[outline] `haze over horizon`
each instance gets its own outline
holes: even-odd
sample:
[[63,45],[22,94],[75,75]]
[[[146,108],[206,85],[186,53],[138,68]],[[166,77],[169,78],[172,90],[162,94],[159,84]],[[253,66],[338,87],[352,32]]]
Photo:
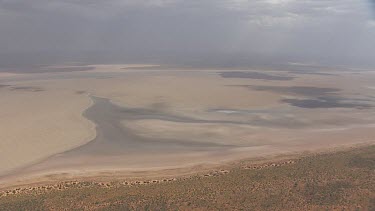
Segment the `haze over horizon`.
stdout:
[[375,28],[374,1],[338,0],[255,0],[251,1],[241,0],[210,0],[198,1],[176,0],[143,0],[139,1],[123,0],[110,0],[106,1],[90,0],[77,1],[67,0],[0,0],[0,67],[10,67],[77,62],[84,63],[150,63],[197,66],[219,66],[226,67],[237,66],[298,64],[366,68],[375,68]]

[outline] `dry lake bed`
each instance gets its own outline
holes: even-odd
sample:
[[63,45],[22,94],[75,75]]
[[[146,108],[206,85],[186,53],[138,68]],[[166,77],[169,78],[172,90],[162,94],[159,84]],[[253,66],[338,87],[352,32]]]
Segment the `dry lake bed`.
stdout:
[[220,165],[238,160],[318,151],[362,144],[373,144],[375,140],[375,71],[338,71],[332,70],[320,71],[221,70],[174,69],[155,66],[121,65],[90,65],[69,67],[47,67],[39,71],[21,71],[14,74],[0,74],[0,188],[40,179],[85,177],[103,174],[146,175],[166,171],[172,174],[181,174],[207,167]]

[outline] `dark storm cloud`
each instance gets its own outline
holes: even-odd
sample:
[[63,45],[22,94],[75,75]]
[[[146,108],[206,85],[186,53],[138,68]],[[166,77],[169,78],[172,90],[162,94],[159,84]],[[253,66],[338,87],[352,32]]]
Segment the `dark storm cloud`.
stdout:
[[375,46],[375,23],[371,16],[371,2],[352,0],[257,0],[250,1],[242,0],[209,0],[197,1],[175,0],[109,0],[105,1],[93,0],[74,1],[70,0],[0,0],[0,66],[72,62],[99,63],[104,62],[142,62],[196,65],[207,66],[211,65],[224,66],[247,66],[255,64],[286,64],[290,62],[321,63],[331,65],[354,65],[374,66],[372,59],[375,51],[371,46]]
[[[375,15],[375,0],[369,0],[373,14]],[[375,16],[374,17],[375,19]]]

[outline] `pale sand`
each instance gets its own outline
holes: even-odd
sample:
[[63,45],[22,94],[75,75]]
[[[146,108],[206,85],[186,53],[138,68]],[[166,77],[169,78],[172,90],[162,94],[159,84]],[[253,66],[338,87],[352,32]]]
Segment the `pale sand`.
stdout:
[[[12,81],[6,84],[24,87],[40,87],[45,91],[35,92],[20,90],[12,91],[8,88],[0,89],[2,110],[0,110],[0,174],[5,174],[14,169],[21,169],[20,174],[1,180],[2,185],[7,182],[53,174],[70,177],[94,175],[99,173],[120,171],[129,175],[144,171],[151,175],[150,170],[177,169],[199,165],[219,165],[223,163],[246,158],[300,152],[306,150],[320,150],[338,146],[365,143],[371,143],[375,140],[373,109],[365,110],[346,108],[318,109],[307,109],[292,107],[286,104],[281,104],[280,100],[286,97],[296,97],[269,91],[258,91],[243,87],[237,87],[232,85],[287,86],[309,86],[342,89],[339,94],[348,98],[374,96],[374,90],[366,88],[372,85],[375,80],[374,76],[342,74],[338,77],[315,75],[304,75],[289,81],[274,81],[233,78],[222,78],[214,71],[167,71],[129,70],[123,71],[118,67],[101,66],[102,70],[73,73],[49,74],[33,74],[29,76],[33,80]],[[181,137],[186,137],[191,144],[203,144],[236,145],[230,149],[193,151],[185,150],[140,152],[136,150],[126,156],[108,156],[104,157],[82,156],[77,159],[67,160],[58,158],[50,162],[38,162],[45,158],[82,145],[93,139],[96,134],[93,123],[82,117],[82,112],[91,105],[88,94],[108,98],[114,103],[125,108],[149,109],[155,112],[208,121],[230,121],[236,123],[194,122],[179,122],[162,119],[136,119],[124,123],[125,127],[140,137],[157,139],[161,144],[165,139],[174,140],[177,145]],[[214,109],[238,110],[240,114],[215,113]],[[38,163],[28,168],[21,168],[34,163]]]
[[372,141],[375,136],[374,125],[357,125],[342,127],[336,127],[321,129],[271,128],[251,126],[247,125],[229,124],[201,123],[186,123],[153,119],[149,120],[140,120],[129,122],[124,122],[124,127],[128,128],[136,134],[142,137],[158,139],[159,140],[177,140],[181,137],[187,137],[192,141],[203,143],[222,144],[220,145],[230,144],[239,147],[267,146],[282,147],[286,147],[310,145],[317,143],[337,144],[342,143],[358,143]]
[[125,72],[130,71],[135,68],[137,69],[134,71],[138,71],[143,68],[156,68],[160,67],[160,65],[154,64],[109,64],[111,65],[107,64],[105,65],[103,64],[99,64],[95,65],[87,65],[87,67],[92,67],[96,68],[90,71],[93,72]]
[[[85,90],[93,95],[108,98],[118,105],[129,107],[142,107],[146,108],[151,107],[170,112],[191,115],[201,115],[196,113],[200,111],[204,111],[209,108],[224,107],[229,107],[238,109],[259,108],[270,107],[277,104],[280,98],[279,94],[253,91],[246,88],[225,86],[245,83],[240,80],[232,79],[224,79],[220,77],[215,73],[195,73],[145,72],[141,71],[140,73],[135,72],[129,73],[126,76],[118,77],[91,79],[84,79],[58,80],[49,82],[55,87],[73,87],[77,90]],[[257,83],[263,84],[261,81]]]
[[86,143],[95,137],[95,131],[93,123],[82,117],[82,112],[91,105],[90,99],[86,96],[81,95],[61,90],[33,92],[22,90],[16,91],[0,90],[0,105],[1,103],[0,115],[0,175],[13,170],[45,158],[54,154],[68,150]]
[[19,74],[4,72],[0,72],[0,78],[4,78],[9,77],[21,75]]

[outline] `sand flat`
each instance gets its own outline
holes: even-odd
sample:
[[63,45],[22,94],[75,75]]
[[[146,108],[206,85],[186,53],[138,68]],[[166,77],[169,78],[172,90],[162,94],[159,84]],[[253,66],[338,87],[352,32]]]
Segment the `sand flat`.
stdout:
[[[4,175],[0,182],[9,181],[9,177],[14,179],[35,176],[46,176],[50,174],[79,175],[109,172],[133,172],[184,168],[198,165],[219,164],[240,159],[289,153],[296,153],[306,150],[319,150],[335,147],[374,142],[375,138],[374,128],[375,92],[370,87],[375,78],[367,73],[351,76],[347,73],[334,77],[330,75],[302,74],[275,71],[259,74],[238,73],[229,77],[221,77],[221,71],[209,70],[183,70],[179,71],[169,70],[128,69],[124,70],[119,66],[104,66],[92,71],[32,74],[1,83],[7,85],[0,89],[3,109],[0,113],[2,162],[0,173]],[[314,103],[309,107],[293,102]],[[27,150],[19,146],[26,146]]]
[[0,175],[11,170],[33,163],[52,155],[78,146],[88,142],[95,136],[94,125],[86,119],[82,118],[82,112],[91,105],[90,98],[73,93],[62,91],[49,91],[31,92],[23,90],[12,91],[8,90],[0,90],[1,94],[0,102],[1,104],[0,117]]

